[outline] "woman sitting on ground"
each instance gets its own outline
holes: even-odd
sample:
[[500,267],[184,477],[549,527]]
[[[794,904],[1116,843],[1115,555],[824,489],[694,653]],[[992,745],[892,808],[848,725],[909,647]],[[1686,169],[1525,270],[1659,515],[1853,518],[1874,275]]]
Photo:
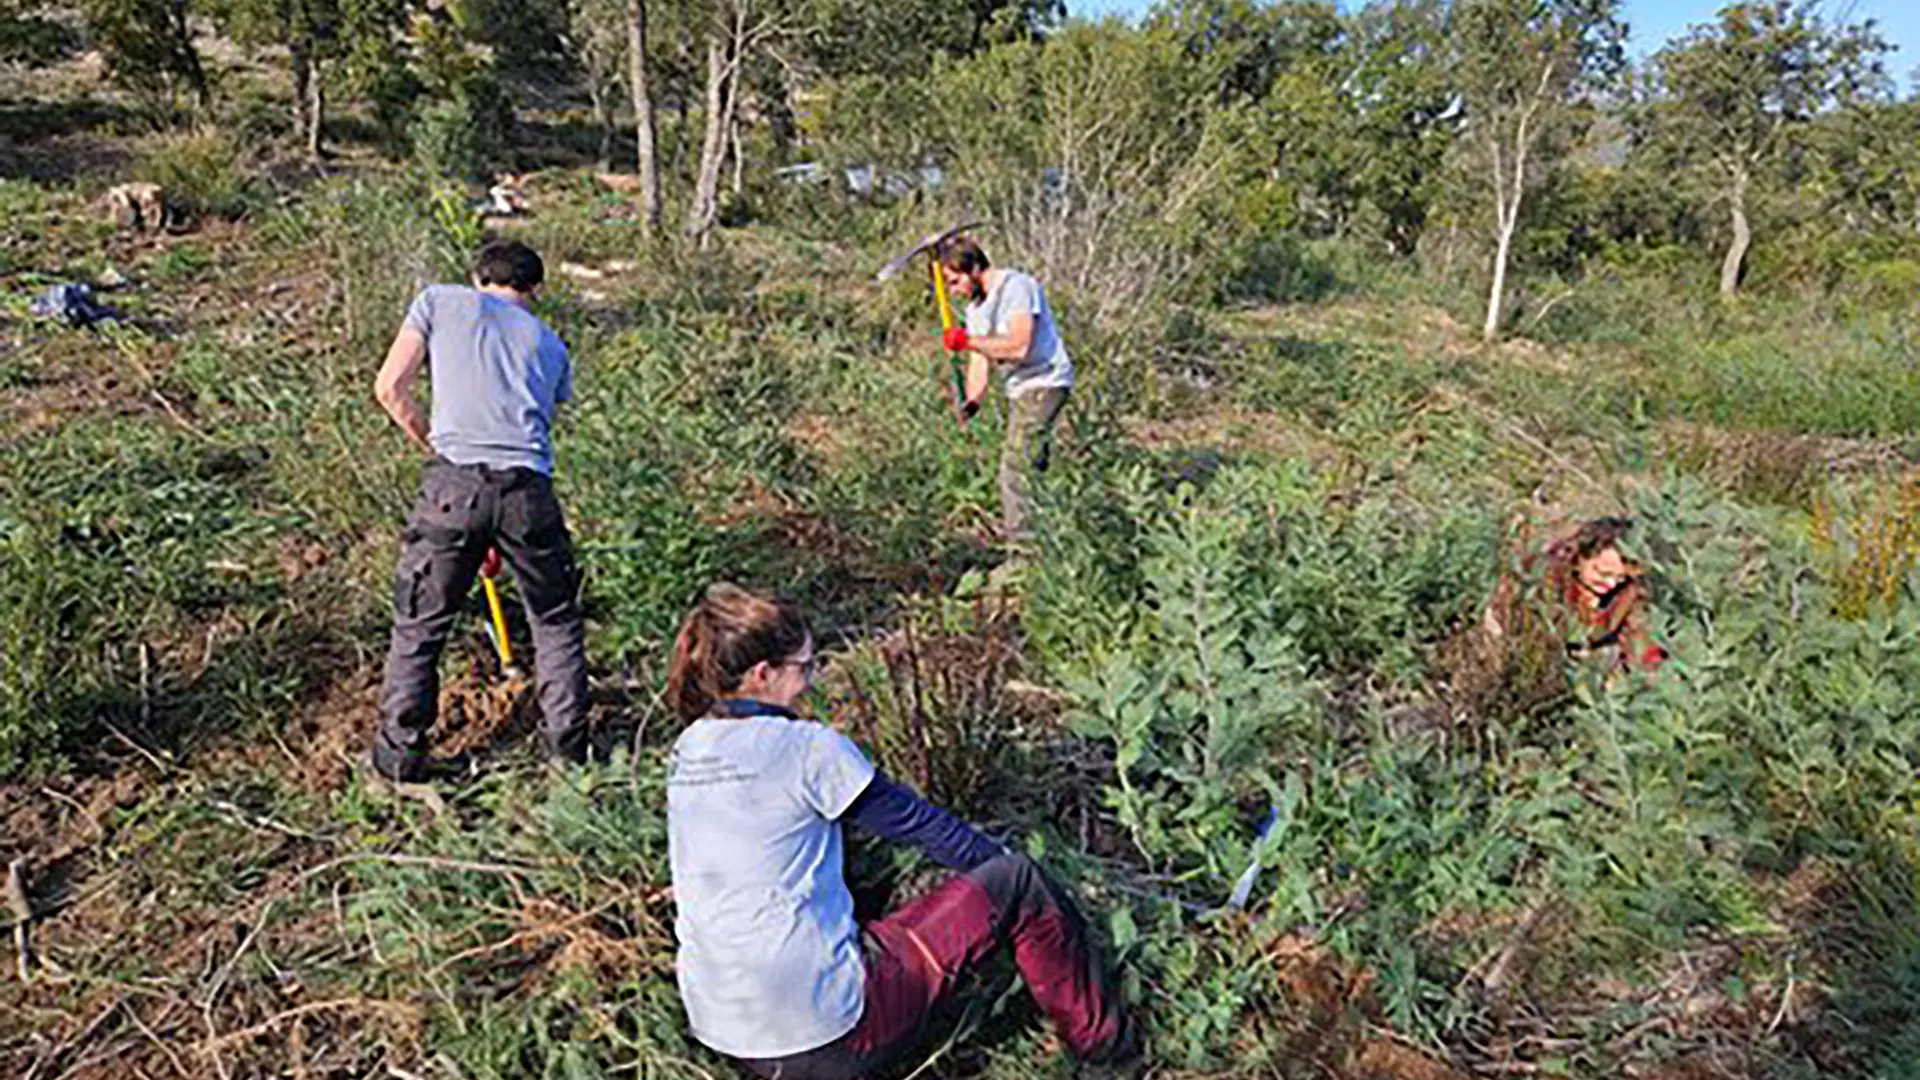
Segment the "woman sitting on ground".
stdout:
[[[1137,1039],[1070,899],[1027,857],[1013,853],[884,776],[844,734],[795,716],[790,707],[810,686],[815,664],[812,636],[798,609],[771,597],[722,583],[711,587],[679,633],[669,672],[669,702],[688,725],[672,749],[668,786],[670,861],[677,908],[678,980],[693,1035],[765,1078],[833,1080],[867,1074],[914,1044],[935,1005],[999,945],[1008,945],[1031,994],[1077,1058],[1093,1063],[1127,1063],[1138,1056]],[[882,837],[916,845],[958,876],[863,929],[843,877],[842,820]]]

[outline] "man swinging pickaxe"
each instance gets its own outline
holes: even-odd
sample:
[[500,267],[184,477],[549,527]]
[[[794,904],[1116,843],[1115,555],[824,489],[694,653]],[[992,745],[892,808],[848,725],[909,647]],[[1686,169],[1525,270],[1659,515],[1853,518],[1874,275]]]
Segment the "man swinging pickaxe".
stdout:
[[[928,252],[934,293],[940,312],[945,347],[955,360],[953,406],[957,422],[964,424],[977,411],[987,389],[989,366],[1001,366],[1009,402],[1009,414],[998,479],[1002,504],[1004,539],[1017,549],[1026,541],[1030,478],[1047,470],[1052,428],[1074,385],[1074,370],[1041,285],[1032,276],[1016,270],[993,267],[977,241],[963,234],[977,222],[931,234],[881,269],[875,280],[884,281],[899,273],[914,257]],[[949,297],[956,292],[966,301],[963,326],[957,324]],[[957,359],[962,353],[971,355],[963,378]]]
[[[946,280],[940,269],[940,248],[966,230],[977,227],[983,223],[975,221],[962,224],[929,234],[907,251],[886,263],[876,274],[875,283],[885,282],[898,275],[919,255],[927,254],[932,288],[944,334],[957,328]],[[961,350],[949,348],[951,395],[950,403],[957,423],[964,424],[972,414],[966,410],[967,392],[966,382],[961,362]]]

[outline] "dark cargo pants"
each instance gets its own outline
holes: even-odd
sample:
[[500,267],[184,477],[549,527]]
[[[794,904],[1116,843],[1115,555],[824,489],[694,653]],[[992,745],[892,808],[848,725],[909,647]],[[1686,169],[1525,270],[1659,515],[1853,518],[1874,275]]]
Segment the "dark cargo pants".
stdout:
[[1007,853],[955,878],[867,926],[862,940],[866,971],[862,1016],[853,1030],[824,1047],[782,1058],[741,1060],[746,1069],[771,1080],[851,1080],[883,1067],[917,1042],[936,1003],[954,991],[962,976],[1000,948],[1009,949],[1031,996],[1076,1058],[1098,1061],[1120,1051],[1127,1031],[1119,996],[1102,968],[1078,909],[1029,857]]
[[424,470],[420,497],[408,518],[395,577],[394,621],[381,698],[382,720],[373,744],[374,767],[401,780],[417,778],[426,762],[429,733],[438,713],[438,660],[459,608],[471,590],[488,547],[497,547],[514,577],[532,629],[544,745],[549,754],[579,760],[585,751],[588,690],[578,576],[564,519],[549,478],[534,470],[460,466],[436,457]]

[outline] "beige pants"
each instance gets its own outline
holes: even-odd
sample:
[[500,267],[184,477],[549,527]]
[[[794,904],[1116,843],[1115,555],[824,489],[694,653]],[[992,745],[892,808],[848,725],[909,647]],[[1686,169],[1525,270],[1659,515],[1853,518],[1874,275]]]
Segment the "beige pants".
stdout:
[[1010,399],[1004,446],[999,465],[998,482],[1002,506],[1004,538],[1010,545],[1020,545],[1029,539],[1028,523],[1031,509],[1030,489],[1035,477],[1046,471],[1049,462],[1053,425],[1071,393],[1067,388],[1036,389]]

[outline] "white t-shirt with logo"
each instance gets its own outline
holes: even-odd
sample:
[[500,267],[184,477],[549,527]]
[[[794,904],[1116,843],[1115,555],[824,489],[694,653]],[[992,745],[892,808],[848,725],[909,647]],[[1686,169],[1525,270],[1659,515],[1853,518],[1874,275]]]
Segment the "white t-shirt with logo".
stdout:
[[698,720],[680,735],[670,757],[667,802],[670,864],[677,908],[678,982],[693,1034],[705,1045],[736,1058],[776,1058],[822,1047],[848,1033],[861,1019],[865,973],[853,903],[844,881],[840,817],[871,781],[876,768],[848,738],[818,723],[764,715]]
[[968,304],[964,311],[965,328],[971,336],[995,336],[1008,334],[1013,317],[1023,313],[1034,316],[1033,334],[1026,359],[1018,365],[1009,365],[1005,375],[1006,391],[1010,397],[1017,397],[1029,391],[1050,388],[1068,388],[1074,385],[1074,370],[1042,288],[1032,276],[1018,271],[1005,270],[983,299]]

